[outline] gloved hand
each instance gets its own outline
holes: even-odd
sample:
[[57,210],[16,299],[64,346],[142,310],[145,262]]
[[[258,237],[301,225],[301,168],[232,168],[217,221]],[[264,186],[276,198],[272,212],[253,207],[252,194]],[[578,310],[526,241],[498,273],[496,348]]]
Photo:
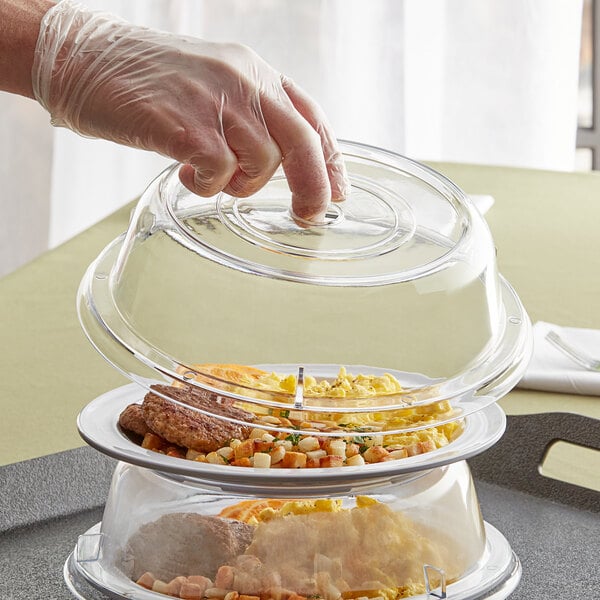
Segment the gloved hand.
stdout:
[[133,25],[111,15],[89,11],[68,0],[50,9],[41,23],[32,72],[34,96],[50,112],[53,125],[65,126],[85,136],[102,138],[167,155],[184,164],[180,170],[180,179],[187,188],[202,196],[210,196],[220,191],[241,197],[251,195],[267,182],[281,161],[292,193],[292,210],[297,217],[311,221],[321,220],[328,201],[343,200],[347,190],[347,178],[334,135],[322,111],[310,97],[292,82],[279,74],[250,49],[242,45],[212,43]]

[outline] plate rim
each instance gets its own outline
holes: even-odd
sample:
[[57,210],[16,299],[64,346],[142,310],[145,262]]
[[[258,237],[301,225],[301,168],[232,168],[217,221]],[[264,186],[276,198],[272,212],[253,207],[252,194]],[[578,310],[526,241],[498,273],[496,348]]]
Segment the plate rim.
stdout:
[[335,468],[287,469],[260,469],[252,467],[221,466],[168,456],[143,448],[125,436],[117,426],[118,415],[127,405],[142,401],[147,390],[136,383],[130,383],[105,392],[87,404],[80,412],[77,418],[77,429],[83,440],[98,451],[120,461],[165,473],[197,480],[222,482],[267,483],[293,483],[359,481],[406,474],[427,470],[470,458],[486,450],[498,441],[506,429],[506,415],[500,406],[494,402],[464,417],[465,427],[461,435],[447,445],[429,452],[393,461]]

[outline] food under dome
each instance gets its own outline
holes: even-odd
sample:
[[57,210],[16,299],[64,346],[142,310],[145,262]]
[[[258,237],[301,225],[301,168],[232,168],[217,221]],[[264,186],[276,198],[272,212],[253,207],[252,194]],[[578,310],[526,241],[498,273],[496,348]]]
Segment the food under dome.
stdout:
[[[178,181],[178,164],[166,170],[146,190],[133,213],[127,233],[113,241],[90,267],[81,284],[78,300],[80,319],[87,335],[103,356],[131,379],[147,387],[156,382],[184,384],[227,395],[261,411],[292,407],[315,414],[383,412],[447,401],[454,407],[440,422],[477,411],[506,393],[520,378],[531,347],[530,323],[517,295],[497,271],[495,247],[485,219],[461,190],[435,171],[391,152],[345,141],[341,145],[352,188],[347,200],[329,207],[323,224],[298,223],[291,214],[291,196],[281,168],[261,191],[244,200],[221,193],[208,199],[195,196]],[[334,380],[342,367],[352,374],[390,375],[400,383],[402,389],[364,397],[306,393],[304,383],[311,378]],[[227,370],[214,370],[214,364],[251,365],[293,377],[293,387],[275,389],[228,377]]]
[[317,485],[298,485],[295,490],[258,486],[251,491],[226,483],[209,486],[196,480],[173,479],[168,475],[124,463],[117,465],[102,522],[78,538],[77,547],[65,565],[65,580],[76,597],[89,599],[126,598],[149,600],[166,596],[199,600],[396,600],[402,598],[450,598],[461,600],[507,597],[519,581],[521,565],[502,535],[482,520],[471,475],[464,460],[447,466],[408,475],[347,483],[345,489],[329,494]]

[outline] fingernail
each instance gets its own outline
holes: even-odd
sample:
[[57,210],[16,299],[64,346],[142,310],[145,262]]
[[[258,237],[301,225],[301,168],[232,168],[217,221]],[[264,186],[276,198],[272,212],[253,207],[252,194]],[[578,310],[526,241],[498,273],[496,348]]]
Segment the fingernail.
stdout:
[[332,189],[332,202],[340,202],[346,200],[350,194],[351,190],[351,184],[349,178],[344,178],[340,183],[337,189]]
[[330,179],[335,182],[332,188],[332,202],[339,202],[345,200],[351,192],[351,183],[347,173],[346,167],[341,155],[334,161],[332,161],[333,169],[335,176]]

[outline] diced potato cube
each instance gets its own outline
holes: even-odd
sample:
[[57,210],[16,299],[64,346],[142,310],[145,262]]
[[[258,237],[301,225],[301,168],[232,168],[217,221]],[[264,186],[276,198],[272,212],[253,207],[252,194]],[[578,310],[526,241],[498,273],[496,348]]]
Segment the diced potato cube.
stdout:
[[235,571],[233,567],[228,565],[223,565],[218,568],[217,573],[215,579],[215,587],[223,589],[232,589],[234,582]]
[[166,456],[170,456],[178,458],[185,458],[186,454],[185,450],[181,448],[174,446],[169,446],[165,451]]
[[185,458],[189,460],[195,460],[198,456],[202,454],[202,453],[192,449],[188,449],[186,453],[186,454]]
[[215,587],[213,588],[209,588],[204,591],[204,596],[208,598],[212,598],[220,600],[224,600],[225,597],[229,590]]
[[254,454],[253,466],[256,468],[270,468],[271,464],[271,455],[265,453],[258,452]]
[[276,425],[280,425],[280,418],[275,416],[269,415],[265,415],[260,417],[260,421],[264,423]]
[[269,433],[264,433],[261,439],[264,441],[269,442],[274,442],[277,438],[273,435]]
[[380,462],[383,458],[388,457],[389,453],[386,449],[381,446],[371,446],[363,453],[363,457],[367,462],[372,463]]
[[261,438],[264,434],[269,432],[259,428],[253,428],[249,436],[251,440]]
[[150,572],[146,572],[140,576],[136,583],[141,586],[151,590],[153,586],[155,579],[154,575]]
[[229,444],[230,447],[235,450],[242,442],[241,440],[237,439],[232,439]]
[[253,440],[253,448],[254,452],[269,452],[274,446],[273,442],[263,440],[262,438],[258,438]]
[[239,598],[239,592],[232,590],[234,591],[227,592],[229,593],[225,596],[224,600],[238,600]]
[[254,444],[253,439],[248,439],[241,442],[241,444],[237,446],[234,450],[235,455],[235,459],[238,460],[242,458],[252,456],[253,452]]
[[228,461],[230,461],[234,456],[234,449],[228,446],[220,448],[216,451],[216,452]]
[[226,459],[221,455],[216,452],[211,452],[205,456],[208,463],[215,464],[223,465],[227,463]]
[[346,464],[350,466],[361,466],[365,464],[365,459],[364,461],[363,457],[359,454],[350,457],[346,459]]
[[143,448],[151,450],[161,450],[168,446],[168,442],[161,437],[151,432],[145,434],[144,438],[141,444]]
[[307,452],[316,450],[320,449],[320,445],[318,439],[312,436],[308,436],[299,440],[297,445],[299,450],[306,453]]
[[230,465],[234,466],[243,467],[251,467],[252,465],[252,461],[247,457],[242,457],[231,462]]
[[188,582],[198,585],[201,589],[202,595],[206,589],[210,587],[214,587],[212,581],[207,577],[199,575],[192,575],[188,576]]
[[349,458],[356,455],[360,454],[360,447],[358,444],[354,443],[347,443],[346,446],[346,457]]
[[307,458],[306,453],[296,452],[286,452],[286,453],[281,462],[282,468],[302,468],[306,466]]
[[163,594],[168,594],[169,587],[168,583],[157,579],[158,580],[155,580],[151,589],[156,592]]
[[174,596],[179,596],[182,585],[187,582],[187,577],[180,576],[171,580],[168,585],[166,594]]
[[200,585],[188,582],[183,584],[180,589],[179,596],[181,599],[188,600],[201,600],[203,596],[204,591]]
[[334,455],[328,455],[321,458],[320,461],[320,467],[325,468],[335,467],[339,467],[343,466],[344,462],[344,458],[342,456]]
[[293,448],[293,444],[291,440],[283,439],[285,440],[279,440],[275,442],[275,446],[282,446],[287,451],[291,451]]
[[273,465],[278,463],[282,460],[286,453],[286,451],[284,447],[280,445],[275,447],[271,453],[271,464]]
[[333,455],[344,457],[346,456],[346,442],[343,440],[339,440],[337,439],[330,442],[328,450],[328,454]]
[[396,460],[399,459],[408,457],[408,453],[406,449],[407,448],[404,448],[400,449],[394,450],[389,453],[389,458]]
[[326,456],[327,456],[327,452],[325,450],[319,449],[320,450],[315,450],[307,452],[306,453],[309,460],[318,460]]

